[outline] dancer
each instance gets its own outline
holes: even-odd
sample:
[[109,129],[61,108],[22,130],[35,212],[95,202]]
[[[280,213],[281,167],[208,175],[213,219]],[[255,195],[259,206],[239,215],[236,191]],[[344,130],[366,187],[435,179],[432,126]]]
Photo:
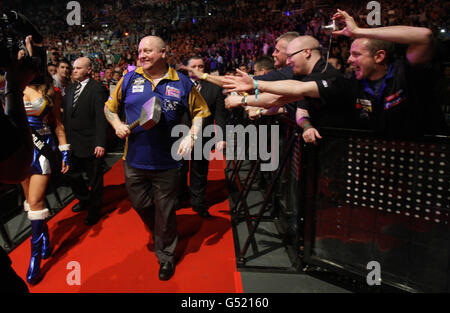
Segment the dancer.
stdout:
[[33,284],[37,283],[41,279],[40,270],[40,265],[41,259],[46,259],[50,256],[52,249],[50,243],[48,229],[45,220],[49,215],[49,209],[45,207],[45,195],[51,172],[56,169],[56,142],[53,136],[52,125],[59,144],[58,147],[62,154],[62,162],[61,173],[67,173],[70,163],[70,145],[67,143],[63,123],[62,125],[60,111],[61,95],[55,91],[51,83],[51,77],[45,74],[44,77],[37,77],[25,88],[23,97],[25,108],[32,133],[34,145],[34,154],[29,176],[21,182],[25,195],[24,210],[28,212],[28,217],[31,222],[32,231],[31,238],[31,256],[29,268],[26,277],[28,283]]

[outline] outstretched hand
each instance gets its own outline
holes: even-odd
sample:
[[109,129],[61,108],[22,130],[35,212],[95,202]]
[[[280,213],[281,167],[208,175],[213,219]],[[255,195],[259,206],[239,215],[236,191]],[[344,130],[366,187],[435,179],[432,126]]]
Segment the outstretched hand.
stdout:
[[202,78],[201,77],[204,73],[195,68],[185,65],[180,65],[180,69],[183,70],[190,72],[192,72],[194,76],[198,79]]
[[225,108],[228,109],[232,109],[238,107],[242,105],[242,97],[237,95],[230,95],[226,97],[225,102]]
[[224,77],[224,86],[223,84],[224,89],[228,92],[243,92],[250,91],[254,89],[254,81],[252,77],[248,74],[238,69],[236,70],[239,75],[240,76],[230,76],[228,75]]

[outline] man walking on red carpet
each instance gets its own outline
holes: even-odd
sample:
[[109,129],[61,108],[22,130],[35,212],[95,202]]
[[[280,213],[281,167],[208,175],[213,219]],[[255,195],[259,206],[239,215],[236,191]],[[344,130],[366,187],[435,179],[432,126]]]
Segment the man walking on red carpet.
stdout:
[[[161,38],[154,36],[146,36],[139,43],[139,60],[142,66],[133,71],[126,74],[118,83],[115,90],[105,105],[105,115],[115,130],[117,136],[121,138],[127,138],[124,160],[125,184],[134,208],[152,232],[155,245],[155,253],[160,263],[159,280],[169,280],[175,272],[175,250],[178,240],[178,235],[176,221],[176,213],[180,162],[173,158],[171,152],[172,146],[177,138],[172,138],[170,134],[173,127],[180,123],[183,114],[188,111],[193,123],[189,135],[182,139],[177,155],[186,155],[190,153],[202,125],[202,119],[209,116],[210,112],[205,101],[188,77],[176,71],[167,64],[166,58],[167,54],[166,45]],[[139,126],[131,132],[129,127],[121,121],[118,115],[120,107],[124,107],[127,122],[133,122],[138,119],[143,105],[152,97],[158,97],[161,101],[161,117],[158,123],[150,129],[146,130]]]

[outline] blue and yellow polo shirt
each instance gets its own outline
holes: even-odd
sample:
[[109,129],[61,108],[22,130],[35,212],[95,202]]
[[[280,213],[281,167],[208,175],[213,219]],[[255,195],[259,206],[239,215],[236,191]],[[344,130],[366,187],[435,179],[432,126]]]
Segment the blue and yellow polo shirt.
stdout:
[[109,110],[117,114],[123,105],[128,125],[139,118],[142,106],[147,100],[154,96],[158,96],[162,101],[161,116],[159,123],[149,130],[144,130],[139,126],[133,130],[127,140],[123,159],[127,161],[130,166],[141,169],[152,170],[164,170],[179,167],[180,163],[172,158],[171,153],[172,145],[179,138],[171,138],[171,128],[181,123],[182,114],[189,112],[191,119],[207,117],[211,114],[206,103],[189,78],[169,67],[168,72],[157,84],[139,67],[134,71],[127,73],[119,82],[106,104]]

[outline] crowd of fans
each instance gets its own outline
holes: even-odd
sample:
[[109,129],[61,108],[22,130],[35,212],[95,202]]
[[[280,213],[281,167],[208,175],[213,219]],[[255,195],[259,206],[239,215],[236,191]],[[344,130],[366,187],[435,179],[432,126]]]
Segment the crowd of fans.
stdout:
[[[250,1],[223,0],[219,1],[203,0],[192,1],[188,0],[137,0],[119,1],[115,0],[79,1],[81,8],[81,25],[69,25],[67,21],[68,10],[67,3],[55,0],[37,1],[22,0],[13,2],[9,7],[23,13],[35,24],[45,37],[45,45],[60,57],[72,61],[81,56],[88,56],[94,63],[95,77],[103,80],[106,68],[120,78],[123,73],[137,65],[137,45],[140,38],[147,34],[159,35],[168,42],[170,53],[169,63],[175,67],[194,54],[200,55],[204,58],[207,68],[212,72],[217,71],[221,74],[233,71],[240,66],[244,66],[251,72],[258,57],[272,54],[275,40],[278,36],[288,31],[297,31],[301,34],[313,36],[320,40],[325,52],[330,39],[329,34],[321,27],[330,23],[331,17],[337,8],[344,8],[352,14],[359,25],[367,25],[367,16],[370,12],[365,1],[350,0],[300,1],[288,0]],[[419,0],[397,1],[381,2],[381,26],[398,25],[425,26],[431,28],[437,36],[447,36],[449,3],[436,0],[427,1]],[[348,38],[334,38],[330,57],[334,57],[343,65],[342,70],[348,68],[345,61],[348,57]]]

